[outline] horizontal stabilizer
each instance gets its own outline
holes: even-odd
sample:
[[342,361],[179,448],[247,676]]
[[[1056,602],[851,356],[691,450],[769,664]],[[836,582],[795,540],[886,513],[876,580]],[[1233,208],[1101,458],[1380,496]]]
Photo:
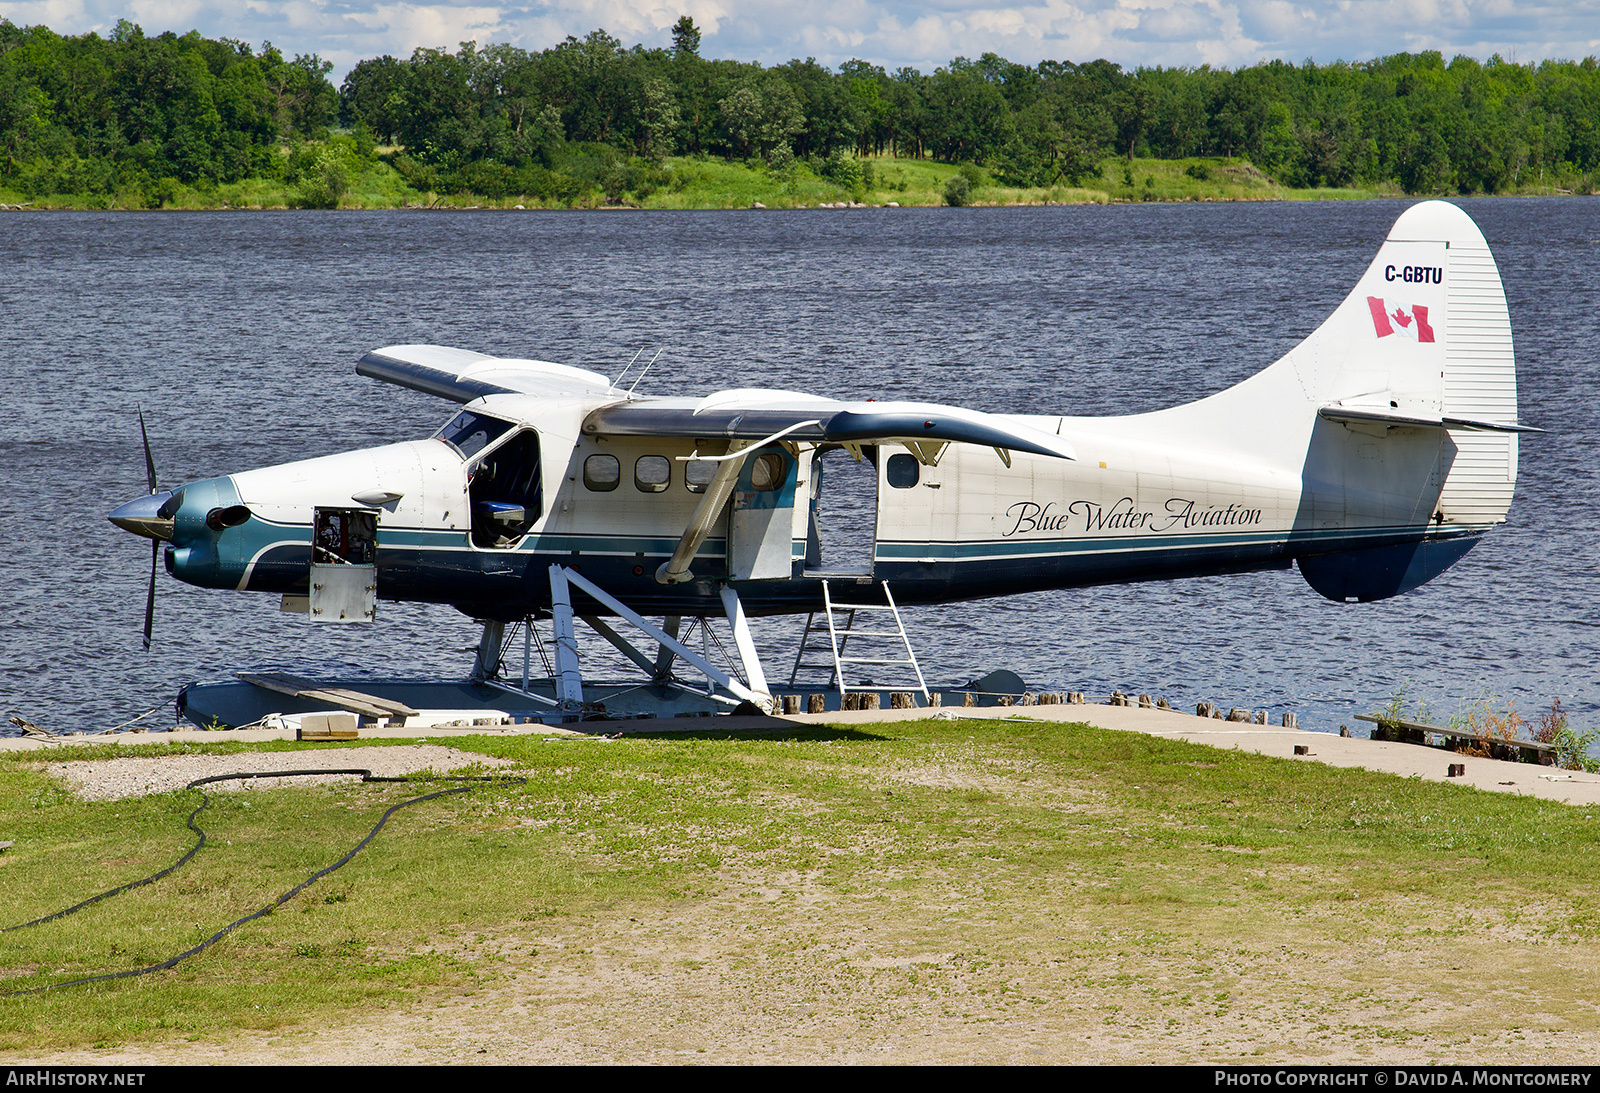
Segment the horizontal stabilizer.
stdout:
[[1536,427],[1512,423],[1505,423],[1441,414],[1417,414],[1377,408],[1326,406],[1318,410],[1319,417],[1344,424],[1368,424],[1392,427],[1454,429],[1522,433],[1536,433],[1545,431]]

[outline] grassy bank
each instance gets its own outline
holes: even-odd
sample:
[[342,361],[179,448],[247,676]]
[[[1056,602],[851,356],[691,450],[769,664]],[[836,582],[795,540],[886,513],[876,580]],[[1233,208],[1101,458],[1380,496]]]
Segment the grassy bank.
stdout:
[[[651,183],[609,195],[597,188],[564,200],[519,193],[493,197],[469,193],[444,194],[414,188],[384,158],[351,166],[335,201],[341,209],[444,208],[589,208],[611,206],[660,209],[733,209],[760,203],[769,208],[814,207],[848,201],[872,205],[944,206],[948,184],[964,169],[928,160],[885,158],[855,161],[859,170],[843,180],[821,176],[802,163],[776,173],[764,164],[676,157],[650,172]],[[1301,190],[1281,186],[1246,161],[1218,159],[1161,160],[1106,160],[1098,174],[1075,186],[1020,188],[999,185],[988,172],[967,166],[964,171],[973,181],[968,202],[980,206],[1145,202],[1363,199],[1379,196],[1404,196],[1397,187]],[[196,189],[168,180],[156,194],[130,193],[102,195],[60,194],[31,197],[0,187],[0,204],[27,206],[34,209],[287,209],[334,201],[325,191],[266,178]],[[1535,187],[1521,191],[1529,194],[1558,192]]]
[[[893,1058],[1169,1059],[1330,1058],[1517,1059],[1522,1048],[1600,1042],[1589,982],[1600,958],[1597,838],[1588,812],[1566,806],[1063,724],[928,722],[733,740],[712,735],[648,739],[465,738],[455,746],[513,760],[529,784],[426,803],[398,814],[363,854],[277,911],[171,971],[0,1002],[0,1054],[13,1061],[90,1047],[229,1042],[242,1033],[308,1038],[332,1024],[498,1016],[502,1049],[517,1029],[538,1044],[582,1033],[616,1057],[811,1058],[782,1032],[805,1026],[834,1047],[940,1028],[940,1041]],[[0,968],[9,990],[160,961],[261,905],[351,848],[387,806],[419,790],[374,785],[221,794],[203,821],[213,843],[184,871],[55,923],[0,935]],[[192,792],[85,804],[48,777],[36,755],[0,758],[0,812],[15,846],[0,856],[0,906],[18,923],[169,864],[187,845]]]

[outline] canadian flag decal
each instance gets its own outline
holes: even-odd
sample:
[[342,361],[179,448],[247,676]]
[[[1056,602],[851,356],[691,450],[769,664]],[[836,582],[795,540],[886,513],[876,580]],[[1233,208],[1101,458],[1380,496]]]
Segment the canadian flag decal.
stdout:
[[1413,339],[1420,343],[1435,343],[1435,333],[1428,320],[1428,308],[1420,305],[1408,305],[1392,300],[1369,296],[1367,299],[1377,337],[1381,338],[1394,334]]

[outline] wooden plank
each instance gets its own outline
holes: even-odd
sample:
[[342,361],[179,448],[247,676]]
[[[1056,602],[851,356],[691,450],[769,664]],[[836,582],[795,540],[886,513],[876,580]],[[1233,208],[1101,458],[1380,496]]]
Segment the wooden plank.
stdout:
[[1396,719],[1386,719],[1373,715],[1359,715],[1353,715],[1356,720],[1365,721],[1377,724],[1392,724],[1411,731],[1432,733],[1451,738],[1467,740],[1481,740],[1489,744],[1517,747],[1543,753],[1555,752],[1554,745],[1527,740],[1515,739],[1508,740],[1495,736],[1487,736],[1472,732]]
[[418,711],[398,702],[381,697],[343,688],[320,688],[323,693],[344,697],[349,700],[364,702],[386,711],[392,716],[408,717],[417,715]]
[[235,674],[241,680],[264,689],[309,701],[321,702],[373,718],[406,717],[417,715],[417,711],[399,703],[379,697],[341,688],[321,688],[316,682],[284,673],[257,673],[239,672]]
[[250,672],[236,672],[236,677],[243,681],[264,689],[299,698],[307,689],[303,682],[291,676],[274,673],[251,673]]

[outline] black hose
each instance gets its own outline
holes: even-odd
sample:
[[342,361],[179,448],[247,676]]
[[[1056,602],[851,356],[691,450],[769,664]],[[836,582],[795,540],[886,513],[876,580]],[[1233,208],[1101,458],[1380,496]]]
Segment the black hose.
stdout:
[[[493,776],[436,776],[416,779],[376,776],[368,769],[311,769],[273,772],[243,772],[207,777],[190,782],[184,789],[195,789],[209,783],[238,780],[316,775],[359,775],[364,783],[380,782],[397,783],[407,782],[456,781],[473,783],[405,800],[389,808],[361,841],[336,862],[318,871],[262,908],[231,923],[197,945],[165,961],[147,967],[97,975],[43,986],[0,993],[0,997],[13,997],[95,982],[139,976],[171,968],[181,961],[208,948],[239,926],[270,913],[322,877],[342,867],[371,841],[395,812],[412,805],[447,796],[469,792],[483,784],[526,785],[526,778],[504,778]],[[32,921],[8,927],[0,932],[8,932],[59,919],[100,901],[155,881],[170,874],[191,860],[206,843],[206,835],[194,820],[210,803],[209,796],[202,791],[203,802],[188,816],[187,826],[199,836],[196,844],[175,863],[152,875],[101,893],[70,907]]]

